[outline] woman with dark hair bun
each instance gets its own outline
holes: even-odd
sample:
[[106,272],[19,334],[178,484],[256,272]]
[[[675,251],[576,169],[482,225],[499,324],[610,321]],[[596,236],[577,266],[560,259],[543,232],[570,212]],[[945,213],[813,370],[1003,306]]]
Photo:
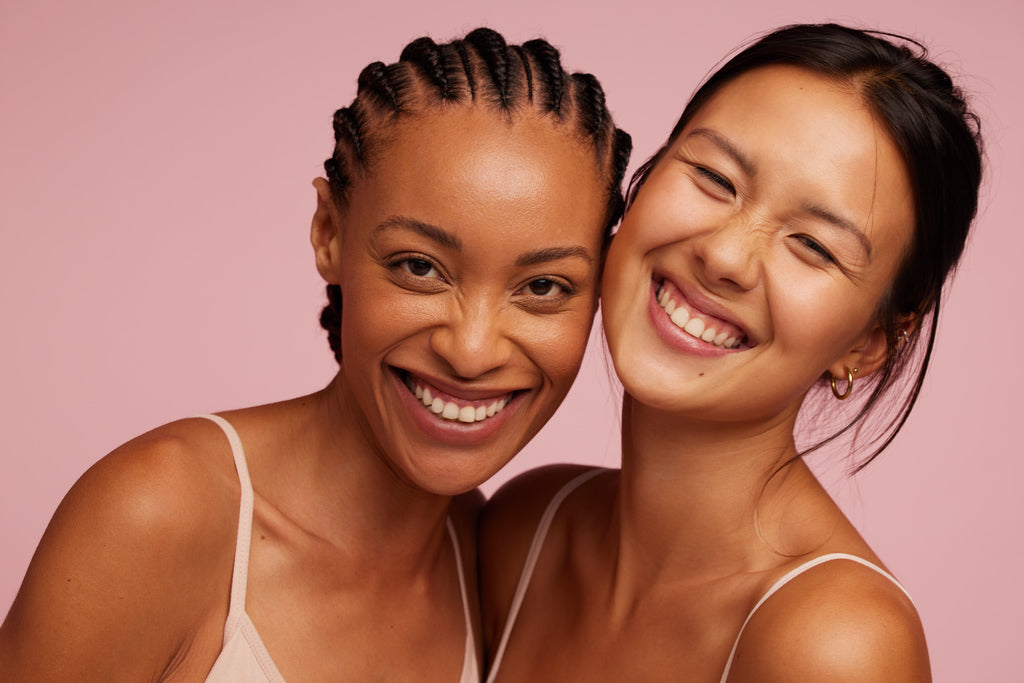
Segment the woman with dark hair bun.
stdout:
[[64,497],[39,546],[17,597],[0,631],[0,679],[7,681],[480,681],[475,532],[481,497],[476,490],[535,435],[563,399],[579,368],[597,304],[600,263],[623,206],[621,183],[630,150],[629,136],[615,127],[595,77],[564,72],[558,51],[542,39],[511,46],[495,31],[479,29],[445,45],[424,37],[409,44],[396,64],[372,63],[359,74],[357,98],[334,114],[335,149],[317,180],[311,239],[317,269],[327,284],[329,302],[320,318],[341,368],[326,389],[300,399],[171,423],[125,444],[93,466]]
[[[488,504],[481,522],[482,609],[491,662],[489,680],[916,681],[931,679],[923,628],[911,599],[823,489],[802,459],[806,453],[845,433],[866,450],[853,465],[860,469],[894,438],[918,396],[931,353],[943,288],[962,253],[977,206],[982,154],[977,121],[948,75],[913,40],[834,25],[797,25],[771,32],[733,57],[698,89],[663,147],[635,174],[625,217],[610,247],[602,288],[602,313],[609,351],[624,389],[622,471],[559,466],[536,470],[508,483]],[[796,445],[797,414],[841,416],[832,437],[804,448]]]

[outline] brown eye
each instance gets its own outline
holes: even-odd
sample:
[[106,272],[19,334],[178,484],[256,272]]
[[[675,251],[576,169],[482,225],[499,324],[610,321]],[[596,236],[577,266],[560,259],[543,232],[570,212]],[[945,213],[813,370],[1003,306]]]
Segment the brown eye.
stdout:
[[433,264],[428,260],[416,258],[409,258],[402,262],[404,267],[409,273],[418,277],[429,277],[435,269]]
[[545,279],[537,279],[528,284],[528,288],[531,294],[538,296],[547,296],[559,285],[551,280]]

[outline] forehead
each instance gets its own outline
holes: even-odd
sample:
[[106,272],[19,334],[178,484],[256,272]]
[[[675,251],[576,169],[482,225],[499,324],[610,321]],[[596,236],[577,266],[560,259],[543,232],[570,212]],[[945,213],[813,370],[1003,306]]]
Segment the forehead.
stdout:
[[350,209],[410,216],[453,229],[463,224],[485,222],[510,228],[532,222],[549,230],[600,232],[607,200],[596,152],[582,141],[570,122],[560,123],[527,110],[509,116],[480,105],[405,115],[389,126],[364,177],[353,186]]

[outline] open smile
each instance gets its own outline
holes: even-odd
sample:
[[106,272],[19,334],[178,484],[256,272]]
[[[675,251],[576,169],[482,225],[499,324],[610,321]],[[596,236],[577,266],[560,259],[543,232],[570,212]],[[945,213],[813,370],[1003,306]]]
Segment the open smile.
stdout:
[[700,340],[720,349],[733,350],[738,349],[747,344],[747,336],[744,331],[735,325],[701,310],[685,298],[681,291],[668,280],[655,281],[655,293],[657,304],[667,315],[669,319],[675,326],[695,339]]
[[508,392],[500,395],[478,399],[469,399],[452,395],[430,384],[406,371],[399,371],[402,383],[424,408],[439,418],[452,422],[471,424],[485,421],[501,413],[514,397],[516,392]]

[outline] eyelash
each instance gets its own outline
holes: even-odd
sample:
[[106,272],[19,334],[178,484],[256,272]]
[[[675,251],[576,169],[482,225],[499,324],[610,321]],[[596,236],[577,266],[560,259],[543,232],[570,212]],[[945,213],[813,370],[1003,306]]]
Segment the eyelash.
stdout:
[[[448,282],[435,261],[425,256],[416,254],[393,257],[387,262],[387,266],[401,278],[422,285],[424,281],[431,281]],[[414,266],[425,266],[429,269],[427,274],[420,274],[412,270]]]
[[694,167],[697,174],[713,183],[734,197],[736,194],[736,189],[728,180],[719,174],[703,166],[695,165]]
[[[575,290],[570,283],[559,278],[547,277],[539,277],[531,280],[526,283],[516,291],[517,294],[522,292],[533,298],[557,302],[561,303],[575,294]],[[548,293],[540,294],[536,294],[529,291],[529,287],[538,283],[548,283],[554,288],[558,288],[561,292],[553,296]]]
[[808,249],[827,263],[831,264],[835,264],[836,262],[835,258],[819,243],[813,239],[805,235],[796,235],[795,238]]
[[[561,278],[545,276],[531,279],[516,290],[516,294],[522,294],[536,300],[542,300],[546,303],[563,302],[574,295],[577,291],[569,282]],[[387,265],[404,278],[418,282],[425,280],[437,280],[441,282],[447,282],[446,278],[442,275],[438,266],[433,260],[422,255],[403,255],[389,260]],[[558,294],[553,295],[547,292],[543,294],[532,293],[529,288],[538,283],[550,283],[551,287],[560,290]],[[413,270],[414,266],[425,267],[429,269],[427,274],[419,274]],[[436,274],[430,275],[431,270]]]
[[[726,192],[731,196],[736,197],[736,187],[725,177],[710,169],[696,164],[691,164],[698,176],[709,181]],[[822,260],[825,264],[839,265],[830,252],[817,241],[806,235],[795,235],[796,239],[809,251]]]

